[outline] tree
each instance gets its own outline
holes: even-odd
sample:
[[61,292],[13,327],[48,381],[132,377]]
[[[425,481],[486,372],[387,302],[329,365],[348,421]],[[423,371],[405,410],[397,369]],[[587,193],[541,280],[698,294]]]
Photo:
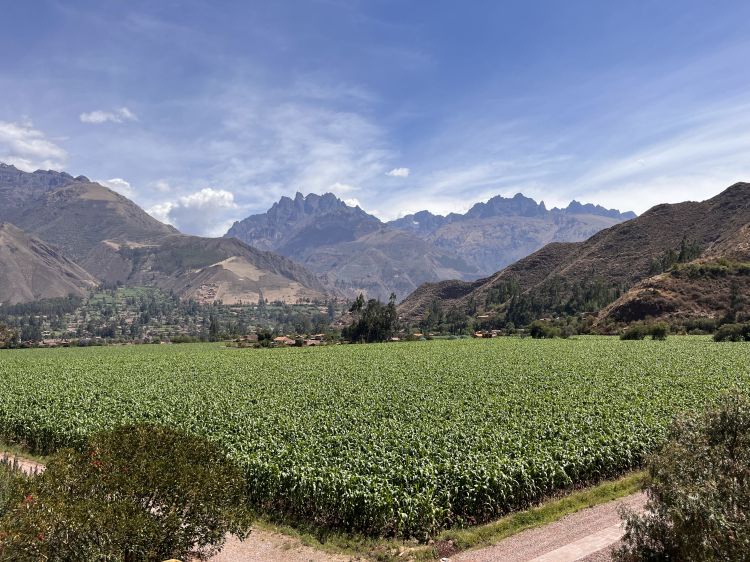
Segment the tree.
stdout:
[[444,315],[441,303],[437,298],[430,302],[430,307],[426,316],[420,324],[420,327],[423,331],[428,332],[432,330],[439,330],[444,320]]
[[208,334],[209,332],[209,339],[212,341],[217,341],[219,338],[220,326],[216,315],[212,314],[210,316]]
[[370,343],[386,341],[393,336],[397,329],[398,319],[395,294],[391,294],[388,304],[383,304],[379,300],[371,299],[361,308],[356,322],[342,331],[342,336],[353,341]]
[[351,312],[361,312],[365,304],[365,300],[364,296],[361,292],[348,310]]
[[626,513],[627,523],[623,546],[616,552],[615,559],[622,562],[663,561],[713,561],[746,560],[750,551],[750,403],[745,396],[735,392],[724,397],[718,406],[701,415],[681,417],[672,424],[666,444],[652,459],[649,466],[650,480],[647,490],[649,498],[646,515]]
[[227,532],[245,538],[251,521],[245,507],[244,480],[241,470],[229,461],[218,447],[204,439],[159,426],[126,426],[95,437],[80,451],[68,449],[55,454],[44,473],[31,479],[18,491],[0,520],[0,560],[27,561],[108,560],[123,561],[205,558],[218,551]]
[[0,347],[13,347],[17,343],[18,339],[18,334],[13,330],[4,325],[0,324]]

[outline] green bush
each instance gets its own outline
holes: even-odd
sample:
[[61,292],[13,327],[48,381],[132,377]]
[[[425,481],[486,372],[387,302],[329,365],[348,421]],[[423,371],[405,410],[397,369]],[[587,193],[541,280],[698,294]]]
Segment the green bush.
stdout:
[[625,329],[625,331],[621,334],[620,339],[623,340],[642,340],[647,336],[647,331],[642,324],[634,324]]
[[560,329],[542,321],[535,321],[529,325],[529,333],[532,338],[538,339],[559,337],[563,334]]
[[622,562],[667,561],[701,562],[747,560],[750,549],[750,402],[742,395],[734,393],[725,398],[719,406],[701,415],[678,419],[671,427],[666,445],[650,460],[647,514],[626,513],[627,523],[623,546],[615,553],[615,560]]
[[650,326],[649,329],[649,333],[653,340],[658,340],[662,341],[666,340],[669,332],[669,328],[668,324],[664,323],[658,323]]
[[657,323],[649,325],[643,324],[634,324],[625,329],[625,330],[620,337],[621,340],[642,340],[649,336],[654,340],[666,340],[669,332],[669,326],[665,323]]
[[250,522],[246,507],[245,484],[242,472],[230,462],[219,448],[203,439],[183,434],[164,427],[146,425],[125,427],[93,437],[82,451],[67,449],[56,454],[48,464],[45,472],[29,481],[22,494],[15,493],[15,502],[0,520],[0,560],[27,561],[107,560],[122,561],[206,558],[220,548],[227,532],[245,538]]
[[714,340],[718,342],[727,341],[739,342],[740,341],[750,341],[750,323],[745,324],[725,324],[719,327],[714,336]]

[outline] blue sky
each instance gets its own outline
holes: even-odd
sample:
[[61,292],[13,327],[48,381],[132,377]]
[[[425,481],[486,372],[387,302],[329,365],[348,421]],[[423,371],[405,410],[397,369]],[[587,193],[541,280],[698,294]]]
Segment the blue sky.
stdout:
[[28,169],[63,169],[104,182],[188,233],[222,234],[232,221],[266,209],[282,195],[331,191],[386,219],[423,209],[441,213],[466,210],[474,201],[522,192],[554,207],[574,199],[640,212],[657,203],[710,197],[736,181],[750,180],[750,40],[747,31],[750,3],[679,1],[385,1],[174,1],[26,0],[3,2],[0,85],[0,160]]

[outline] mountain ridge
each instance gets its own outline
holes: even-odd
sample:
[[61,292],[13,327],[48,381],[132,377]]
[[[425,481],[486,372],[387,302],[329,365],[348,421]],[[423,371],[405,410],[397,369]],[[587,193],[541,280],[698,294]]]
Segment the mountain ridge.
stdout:
[[[174,291],[183,297],[197,298],[207,302],[222,300],[228,303],[240,301],[256,301],[261,297],[295,302],[299,300],[322,300],[336,292],[302,267],[281,256],[251,248],[237,241],[183,235],[173,227],[159,222],[127,198],[83,176],[75,178],[65,172],[43,171],[28,173],[4,164],[0,171],[0,204],[0,221],[11,223],[26,232],[59,248],[62,254],[99,280],[109,283],[143,283]],[[165,264],[176,265],[166,272]]]
[[[402,298],[424,282],[437,282],[452,275],[468,282],[481,277],[498,261],[503,263],[525,255],[541,247],[546,238],[582,239],[594,232],[634,215],[574,201],[569,206],[570,210],[547,210],[543,202],[537,203],[519,193],[511,199],[497,196],[484,203],[477,203],[464,215],[453,213],[443,216],[423,211],[386,223],[359,208],[348,205],[332,193],[304,195],[298,191],[294,198],[284,196],[264,213],[255,214],[234,223],[225,236],[238,238],[256,247],[277,252],[299,262],[330,281],[351,297],[360,292],[386,300],[392,291]],[[554,225],[553,233],[546,232]]]
[[451,213],[445,216],[437,215],[424,211],[389,222],[392,226],[411,231],[442,249],[462,256],[484,276],[488,276],[500,269],[530,254],[551,242],[571,242],[584,240],[600,230],[635,217],[634,212],[624,212],[590,204],[582,204],[574,200],[564,209],[547,209],[544,204],[518,193],[511,198],[496,196],[484,203],[476,203],[464,214]]
[[424,281],[437,280],[446,276],[473,276],[477,271],[458,257],[435,248],[415,235],[389,226],[360,208],[350,206],[331,193],[320,195],[312,193],[305,196],[298,192],[293,199],[284,196],[265,213],[253,215],[235,223],[224,236],[236,237],[252,246],[273,251],[297,261],[331,283],[339,290],[351,297],[360,293],[386,300],[392,292],[403,297]]
[[[694,246],[698,256],[688,262],[731,260],[739,262],[750,261],[750,184],[740,182],[731,186],[718,195],[705,201],[657,205],[636,218],[601,231],[582,242],[551,244],[483,279],[469,285],[459,281],[450,281],[435,285],[423,285],[400,304],[400,313],[407,318],[416,319],[424,317],[431,302],[437,300],[445,307],[466,310],[476,307],[476,312],[497,311],[501,316],[516,312],[517,318],[527,321],[544,314],[555,313],[579,291],[600,291],[601,307],[590,307],[592,312],[602,313],[596,322],[603,324],[613,320],[604,312],[612,302],[619,302],[618,311],[629,305],[626,297],[638,284],[656,280],[662,273],[654,269],[661,263],[677,263],[681,246]],[[659,309],[636,303],[631,295],[629,303],[640,310],[627,317],[631,320],[660,315]],[[524,305],[528,315],[521,314]]]

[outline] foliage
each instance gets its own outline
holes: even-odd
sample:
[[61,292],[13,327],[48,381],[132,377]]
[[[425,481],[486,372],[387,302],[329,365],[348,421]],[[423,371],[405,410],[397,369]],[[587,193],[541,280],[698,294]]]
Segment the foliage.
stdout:
[[7,347],[13,347],[17,342],[18,338],[18,334],[13,330],[2,324],[0,324],[0,348]]
[[671,274],[676,277],[686,277],[691,279],[695,279],[707,277],[712,278],[718,278],[730,276],[745,276],[750,275],[750,263],[744,262],[733,262],[723,259],[721,260],[697,263],[690,263],[676,266],[672,269]]
[[682,264],[690,262],[700,257],[701,253],[700,244],[696,241],[689,241],[687,237],[683,237],[678,250],[668,249],[659,257],[652,260],[648,271],[649,275],[656,275],[668,271],[678,264]]
[[529,293],[522,293],[513,295],[508,302],[504,319],[516,325],[527,325],[533,321],[549,314],[561,316],[597,311],[618,298],[622,289],[599,278],[584,279],[576,281],[570,281],[561,277],[553,277]]
[[445,313],[439,300],[435,299],[431,303],[427,313],[419,325],[420,330],[427,333],[432,332],[446,333],[456,335],[467,334],[470,330],[471,323],[469,318],[465,312],[458,307],[454,306]]
[[538,339],[559,337],[562,335],[562,331],[546,322],[540,321],[534,321],[529,327],[529,333],[532,338]]
[[23,490],[27,478],[20,469],[15,461],[5,457],[0,457],[0,517],[6,514],[10,508],[23,498]]
[[743,324],[725,324],[719,327],[714,336],[714,340],[718,342],[727,341],[737,342],[742,341],[750,341],[750,323],[745,323]]
[[383,304],[379,300],[371,299],[363,306],[358,298],[350,311],[357,312],[358,317],[354,324],[342,330],[342,337],[355,342],[364,342],[369,343],[386,341],[395,334],[397,328],[398,316],[396,308],[396,296],[392,294],[388,304]]
[[654,340],[666,340],[669,333],[669,325],[665,323],[656,323],[650,324],[636,323],[627,327],[620,336],[620,340],[642,340],[649,336]]
[[173,294],[155,288],[139,287],[119,287],[97,290],[84,299],[75,296],[0,307],[0,324],[5,324],[20,335],[22,340],[35,342],[48,337],[64,338],[87,344],[93,338],[100,338],[106,341],[135,341],[139,342],[160,341],[183,342],[192,340],[213,341],[241,336],[255,330],[268,329],[280,333],[321,333],[326,331],[337,311],[343,309],[343,302],[285,304],[278,302],[269,304],[262,298],[256,303],[242,303],[227,305],[220,303],[201,303],[191,299],[183,300]]
[[625,346],[616,338],[584,336],[574,340],[515,338],[440,340],[396,344],[350,345],[253,351],[200,344],[0,351],[0,439],[25,443],[38,452],[85,443],[86,436],[124,424],[147,421],[205,437],[222,445],[245,472],[251,506],[304,522],[368,534],[424,537],[447,527],[490,520],[515,509],[521,509],[558,490],[604,478],[636,466],[662,442],[668,424],[677,412],[696,409],[728,387],[750,383],[750,355],[736,346],[718,345],[707,337],[674,337],[657,346],[636,342]]
[[662,561],[710,562],[715,561],[746,560],[750,547],[750,402],[739,393],[732,393],[723,399],[719,406],[701,415],[679,418],[671,427],[666,444],[651,460],[647,515],[628,514],[625,540],[615,557],[621,562]]
[[123,427],[93,437],[84,450],[63,449],[53,457],[42,474],[28,481],[22,496],[0,521],[0,560],[116,560],[125,562],[139,560],[162,560],[170,558],[207,557],[221,547],[227,532],[245,537],[250,523],[245,506],[243,475],[216,446],[203,439],[158,426],[141,425]]

